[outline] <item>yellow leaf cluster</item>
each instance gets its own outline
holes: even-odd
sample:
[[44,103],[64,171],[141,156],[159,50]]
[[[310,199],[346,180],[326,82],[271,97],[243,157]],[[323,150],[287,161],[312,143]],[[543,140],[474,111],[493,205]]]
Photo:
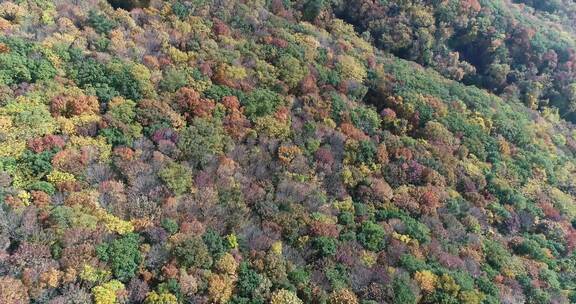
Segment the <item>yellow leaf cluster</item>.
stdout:
[[18,195],[17,195],[18,197],[25,206],[28,206],[30,203],[31,196],[29,192],[25,191],[21,190],[23,191],[19,191]]
[[153,291],[149,293],[148,294],[144,302],[144,304],[177,304],[178,302],[176,296],[170,293],[158,293],[154,291]]
[[436,286],[438,279],[438,278],[435,274],[428,270],[424,270],[420,271],[417,271],[414,276],[414,278],[417,282],[422,290],[427,293],[429,293],[433,292]]
[[219,67],[219,68],[223,74],[227,79],[236,80],[241,80],[247,77],[248,75],[246,69],[241,66],[224,64]]
[[460,290],[460,287],[451,276],[447,274],[443,274],[439,279],[438,286],[440,288],[446,292],[447,293],[453,296],[456,296]]
[[256,129],[259,133],[264,134],[270,137],[273,137],[279,139],[284,139],[290,136],[291,132],[290,127],[290,120],[283,121],[276,119],[273,115],[269,115],[258,118],[256,121]]
[[485,297],[486,296],[482,293],[476,290],[470,290],[468,291],[464,291],[460,293],[459,298],[463,304],[478,304],[482,303]]
[[400,234],[396,232],[393,232],[392,235],[393,238],[398,240],[406,244],[409,244],[412,239],[408,235]]
[[82,270],[79,275],[80,278],[86,281],[91,282],[100,282],[105,280],[111,276],[111,272],[109,271],[96,268],[92,267],[91,265],[85,264]]
[[102,221],[108,230],[123,235],[134,231],[134,227],[132,223],[128,221],[125,221],[107,212],[102,208],[99,207],[95,209],[94,215],[101,221]]
[[96,138],[80,136],[72,136],[70,139],[70,146],[78,148],[85,146],[92,146],[97,148],[99,153],[99,157],[101,161],[105,161],[109,160],[112,152],[112,145],[108,144],[105,137],[101,136]]
[[227,303],[230,299],[232,295],[234,287],[234,282],[231,276],[223,274],[212,274],[208,281],[208,295],[211,303]]
[[282,255],[283,250],[283,246],[281,241],[276,241],[272,244],[271,248],[271,252],[277,255]]
[[182,64],[187,63],[187,62],[189,58],[187,53],[180,50],[172,46],[170,46],[167,51],[168,56],[176,63]]
[[357,304],[359,303],[357,297],[353,292],[348,289],[341,289],[331,293],[328,303],[331,304]]
[[232,275],[235,274],[238,264],[235,259],[230,253],[226,253],[217,261],[216,265],[216,269],[220,272],[224,274]]
[[338,67],[340,71],[343,78],[348,79],[352,79],[361,82],[367,77],[367,72],[363,65],[355,58],[351,56],[347,55],[343,55],[338,57]]
[[351,197],[348,197],[341,201],[336,201],[333,203],[334,207],[341,211],[345,211],[354,212],[354,205],[353,201]]
[[377,261],[377,254],[373,252],[364,250],[365,251],[362,251],[361,257],[360,257],[363,264],[367,267],[371,267],[375,265]]
[[61,116],[55,119],[58,125],[58,129],[64,134],[69,135],[76,135],[76,127],[84,125],[90,123],[96,123],[100,121],[101,117],[96,114],[82,114],[68,118]]
[[273,293],[271,299],[270,304],[303,304],[303,301],[298,298],[297,295],[290,291],[288,290],[282,289]]
[[113,280],[108,282],[101,285],[97,286],[92,289],[92,293],[94,297],[95,304],[115,304],[117,299],[117,292],[124,289],[124,285],[120,281],[116,280]]
[[226,239],[230,248],[234,249],[238,247],[238,241],[236,235],[233,233],[226,236]]
[[74,175],[69,173],[56,170],[52,170],[47,176],[47,179],[50,183],[55,184],[59,184],[65,182],[71,181],[75,181],[76,179]]
[[317,39],[313,37],[312,36],[299,33],[297,33],[293,35],[295,39],[298,44],[304,47],[304,51],[305,57],[306,60],[310,61],[314,60],[318,52],[317,51],[320,46],[321,46]]

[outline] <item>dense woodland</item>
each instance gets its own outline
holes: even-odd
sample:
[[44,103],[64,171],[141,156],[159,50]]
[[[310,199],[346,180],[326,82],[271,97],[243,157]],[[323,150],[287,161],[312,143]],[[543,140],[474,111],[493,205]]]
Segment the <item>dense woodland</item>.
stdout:
[[0,304],[78,304],[190,304],[194,303],[239,304],[374,304],[378,303],[511,304],[576,303],[576,127],[576,4],[569,0],[127,0],[0,0]]

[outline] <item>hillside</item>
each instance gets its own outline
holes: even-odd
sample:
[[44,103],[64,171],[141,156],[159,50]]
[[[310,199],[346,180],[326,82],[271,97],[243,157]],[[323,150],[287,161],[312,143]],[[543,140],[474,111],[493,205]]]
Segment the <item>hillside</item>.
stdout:
[[576,128],[576,70],[574,20],[576,4],[567,0],[523,1],[467,0],[388,1],[190,0],[109,0],[11,0],[0,4],[0,303],[97,304],[132,303],[157,304],[195,303],[270,304],[324,303],[335,304],[413,303],[474,304],[519,303],[576,303]]

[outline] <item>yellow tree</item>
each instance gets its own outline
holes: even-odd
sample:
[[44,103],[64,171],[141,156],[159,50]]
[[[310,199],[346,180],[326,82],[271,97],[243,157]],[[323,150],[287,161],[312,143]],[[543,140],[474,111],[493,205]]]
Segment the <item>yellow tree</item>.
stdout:
[[275,291],[272,295],[271,299],[270,304],[303,304],[303,301],[298,298],[296,294],[288,290],[282,289],[281,290]]
[[94,297],[95,304],[115,304],[117,300],[117,293],[124,289],[124,285],[120,281],[116,280],[113,280],[108,282],[101,285],[97,286],[92,289],[92,293]]
[[414,278],[418,283],[420,287],[424,292],[429,293],[433,292],[436,287],[436,284],[438,280],[438,278],[435,274],[428,270],[423,270],[421,271],[417,271],[414,276]]
[[341,289],[331,293],[329,300],[329,304],[358,304],[358,300],[356,295],[351,291],[348,289]]

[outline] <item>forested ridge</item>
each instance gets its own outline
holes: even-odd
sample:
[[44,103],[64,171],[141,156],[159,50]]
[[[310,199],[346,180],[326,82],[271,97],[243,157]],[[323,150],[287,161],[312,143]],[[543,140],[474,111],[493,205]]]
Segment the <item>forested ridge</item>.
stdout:
[[13,0],[0,2],[0,303],[95,304],[185,304],[190,303],[271,304],[325,303],[330,304],[423,303],[429,304],[576,303],[576,130],[571,122],[576,121],[576,3],[568,0],[396,0],[52,0]]

